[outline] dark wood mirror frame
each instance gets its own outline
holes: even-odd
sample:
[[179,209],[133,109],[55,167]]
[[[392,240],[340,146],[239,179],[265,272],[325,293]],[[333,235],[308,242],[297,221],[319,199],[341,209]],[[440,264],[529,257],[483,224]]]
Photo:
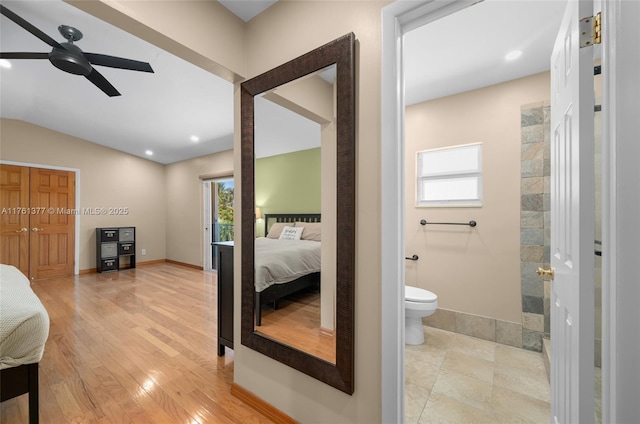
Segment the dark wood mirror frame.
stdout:
[[[241,343],[246,346],[349,394],[354,393],[354,304],[355,252],[355,35],[350,33],[241,84],[241,193],[242,207],[241,230],[242,282]],[[254,327],[255,234],[254,135],[254,96],[258,95],[327,67],[336,64],[336,113],[337,160],[336,261],[336,363],[333,364],[255,332]]]

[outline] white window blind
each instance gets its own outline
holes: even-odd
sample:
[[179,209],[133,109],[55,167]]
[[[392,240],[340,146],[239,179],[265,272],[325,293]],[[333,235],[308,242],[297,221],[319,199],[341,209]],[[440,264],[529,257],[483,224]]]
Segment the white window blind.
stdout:
[[417,152],[417,206],[477,207],[482,205],[482,143],[471,144],[423,151]]

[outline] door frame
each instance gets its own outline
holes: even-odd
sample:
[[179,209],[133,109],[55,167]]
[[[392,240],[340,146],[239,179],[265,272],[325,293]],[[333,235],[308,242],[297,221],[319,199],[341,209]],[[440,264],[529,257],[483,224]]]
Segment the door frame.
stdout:
[[402,54],[402,37],[406,32],[475,4],[479,0],[422,0],[418,1],[398,1],[382,8],[382,27],[381,148],[380,152],[381,174],[381,358],[382,422],[404,422],[405,376],[404,342],[405,336],[404,285],[399,283],[404,281],[404,226],[405,216],[404,175],[404,106]]
[[603,137],[602,160],[603,164],[602,205],[603,247],[602,259],[603,269],[603,338],[602,342],[603,400],[602,422],[634,422],[640,414],[640,405],[632,395],[640,392],[640,371],[637,366],[637,353],[640,349],[640,335],[637,330],[640,314],[636,304],[640,295],[640,288],[638,284],[637,259],[640,255],[640,229],[636,222],[640,212],[640,194],[638,190],[640,148],[636,142],[640,137],[640,127],[637,118],[640,114],[640,83],[637,77],[640,67],[640,53],[634,40],[640,40],[640,31],[638,19],[640,15],[640,3],[620,0],[602,1],[602,31],[603,93],[602,99]]
[[211,246],[211,234],[213,230],[211,227],[212,212],[211,203],[212,199],[211,190],[211,186],[214,180],[202,180],[203,194],[203,250],[204,254],[203,263],[203,271],[213,271],[213,263],[212,258],[213,246]]
[[[0,158],[0,164],[26,167],[74,172],[75,176],[75,202],[76,208],[79,208],[80,202],[80,169],[59,166],[24,162],[1,160]],[[75,221],[74,248],[74,275],[79,275],[79,266],[80,242],[79,238],[80,232],[80,226],[81,214],[77,214]]]

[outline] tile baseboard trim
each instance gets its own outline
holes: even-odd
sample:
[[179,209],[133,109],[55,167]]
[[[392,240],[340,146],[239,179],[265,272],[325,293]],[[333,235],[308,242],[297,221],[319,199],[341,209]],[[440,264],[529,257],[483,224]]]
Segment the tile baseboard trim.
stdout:
[[423,318],[423,324],[431,327],[466,335],[514,347],[523,348],[523,328],[522,323],[512,322],[450,310],[439,308],[433,315]]
[[542,341],[543,345],[543,359],[545,367],[546,374],[549,381],[550,381],[550,370],[551,364],[550,366],[551,356],[551,344],[550,339],[544,337]]
[[231,387],[231,394],[241,401],[264,415],[275,423],[278,424],[299,424],[299,422],[295,420],[251,392],[243,388],[234,382]]

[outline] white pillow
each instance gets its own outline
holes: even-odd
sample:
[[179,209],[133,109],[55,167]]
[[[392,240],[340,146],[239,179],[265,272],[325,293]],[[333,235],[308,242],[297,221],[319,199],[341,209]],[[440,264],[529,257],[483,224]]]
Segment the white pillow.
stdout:
[[285,226],[289,225],[290,226],[295,226],[295,223],[274,222],[276,223],[273,223],[267,235],[267,238],[274,239],[279,239],[281,233]]
[[312,223],[308,222],[303,222],[299,221],[295,223],[295,227],[301,227],[305,229],[301,237],[301,240],[321,241],[321,222],[315,222]]
[[279,238],[281,240],[300,240],[304,227],[285,226],[282,231]]

